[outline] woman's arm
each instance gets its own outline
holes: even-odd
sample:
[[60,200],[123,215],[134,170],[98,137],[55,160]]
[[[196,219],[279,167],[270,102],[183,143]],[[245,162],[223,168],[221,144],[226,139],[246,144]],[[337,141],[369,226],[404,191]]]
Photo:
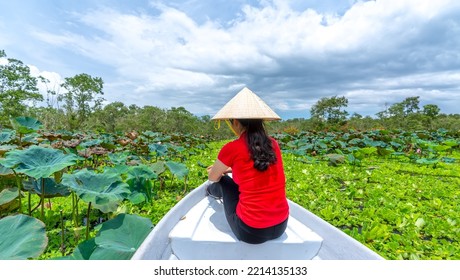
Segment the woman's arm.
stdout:
[[226,173],[231,172],[231,168],[222,163],[219,159],[217,159],[214,164],[207,169],[208,173],[208,180],[212,182],[218,182],[224,173]]

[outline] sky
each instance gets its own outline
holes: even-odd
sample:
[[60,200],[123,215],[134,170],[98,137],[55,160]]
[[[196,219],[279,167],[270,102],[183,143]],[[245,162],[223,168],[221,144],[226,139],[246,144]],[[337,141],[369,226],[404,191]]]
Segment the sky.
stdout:
[[[181,107],[198,116],[213,115],[228,101],[244,87],[251,89],[284,119],[310,118],[310,108],[322,98],[336,96],[348,98],[347,112],[371,117],[408,97],[419,96],[420,106],[436,103],[444,114],[460,113],[460,0],[377,0],[373,1],[333,0],[133,0],[56,0],[52,1],[20,0],[0,0],[0,49],[6,52],[7,57],[18,59],[30,66],[33,75],[40,75],[50,80],[48,87],[60,90],[58,86],[65,78],[84,73],[103,79],[105,104],[121,100],[127,106],[134,104],[141,107],[149,105],[167,109]],[[41,83],[40,88],[44,91],[47,87]]]

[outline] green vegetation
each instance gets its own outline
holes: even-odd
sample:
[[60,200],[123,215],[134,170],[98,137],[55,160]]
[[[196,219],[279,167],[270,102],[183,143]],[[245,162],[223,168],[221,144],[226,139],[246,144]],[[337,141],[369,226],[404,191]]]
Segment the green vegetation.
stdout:
[[[225,140],[218,141],[184,134],[165,134],[149,131],[125,134],[53,132],[41,131],[39,121],[27,118],[19,118],[12,121],[24,126],[20,130],[4,129],[0,134],[2,157],[0,161],[0,222],[7,224],[22,224],[12,232],[6,232],[0,236],[0,247],[15,244],[14,249],[24,253],[16,255],[9,246],[1,258],[128,259],[154,226],[184,195],[207,179],[206,167],[212,164]],[[289,198],[345,232],[388,259],[460,259],[459,241],[460,203],[460,134],[446,130],[413,132],[378,130],[363,132],[351,130],[347,132],[304,132],[296,134],[279,133],[274,135],[282,147],[287,180],[287,189]],[[38,238],[40,246],[32,247],[28,245],[32,234]],[[136,228],[136,235],[127,235],[131,228]],[[116,246],[118,240],[127,247]]]
[[278,138],[284,145],[284,157],[287,179],[288,197],[361,242],[387,259],[460,259],[460,229],[458,225],[460,218],[460,168],[459,135],[441,131],[430,133],[420,131],[416,133],[377,131],[362,133],[326,133],[320,134],[304,133],[299,138],[283,135]]

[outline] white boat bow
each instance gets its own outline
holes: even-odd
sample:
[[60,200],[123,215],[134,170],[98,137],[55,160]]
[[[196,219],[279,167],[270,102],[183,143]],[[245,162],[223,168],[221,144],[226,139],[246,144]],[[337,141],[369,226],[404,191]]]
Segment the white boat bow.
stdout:
[[160,221],[143,242],[133,256],[131,260],[151,259],[149,260],[172,259],[188,260],[193,259],[203,260],[208,259],[222,260],[231,259],[267,259],[271,260],[280,259],[349,260],[362,260],[367,259],[382,260],[383,258],[379,255],[348,235],[297,204],[289,200],[290,213],[287,230],[280,238],[260,244],[254,245],[237,240],[226,221],[222,203],[205,195],[205,188],[211,182],[207,181],[195,189],[175,205]]

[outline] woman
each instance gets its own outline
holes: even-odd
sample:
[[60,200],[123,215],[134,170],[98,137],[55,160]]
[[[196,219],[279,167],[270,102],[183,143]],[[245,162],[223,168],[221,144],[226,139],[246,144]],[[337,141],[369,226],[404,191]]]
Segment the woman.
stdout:
[[[207,190],[208,195],[222,198],[227,220],[233,232],[239,240],[249,243],[256,244],[277,238],[283,234],[286,228],[289,214],[289,208],[285,191],[285,177],[280,149],[277,142],[267,135],[263,123],[263,119],[273,119],[280,118],[271,109],[263,114],[253,106],[262,102],[254,93],[245,88],[233,99],[226,106],[232,103],[236,97],[239,101],[237,110],[230,110],[227,116],[232,115],[232,118],[228,117],[232,129],[239,138],[228,143],[221,149],[215,162],[208,170],[208,178],[212,183]],[[213,119],[224,119],[220,112]],[[262,107],[266,110],[268,107],[264,102]],[[250,118],[237,118],[240,116],[250,116]],[[241,109],[246,107],[247,112],[243,113]],[[228,172],[232,172],[232,177],[228,176]],[[252,98],[258,102],[250,102]]]

